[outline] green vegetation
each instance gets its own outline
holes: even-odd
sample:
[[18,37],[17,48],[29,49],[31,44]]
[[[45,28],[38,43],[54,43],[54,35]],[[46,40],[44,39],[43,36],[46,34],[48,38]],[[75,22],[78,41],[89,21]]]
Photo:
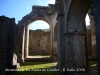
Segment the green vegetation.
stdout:
[[48,71],[42,72],[44,71],[40,72],[32,71],[31,72],[25,71],[23,72],[19,72],[12,74],[9,75],[62,75],[61,72],[57,72],[53,71],[52,72]]
[[[21,65],[21,66],[18,72],[11,74],[9,75],[62,75],[61,72],[57,71],[40,71],[43,70],[43,68],[46,69],[46,68],[49,69],[53,69],[56,65],[56,63],[54,62],[26,62],[22,64]],[[97,61],[89,61],[89,67],[97,67]]]
[[[61,75],[61,72],[57,71],[40,71],[43,70],[43,68],[46,69],[46,68],[51,69],[55,66],[56,66],[56,63],[52,62],[26,62],[22,64],[18,72],[13,74],[9,74],[12,75]],[[39,71],[33,71],[35,70],[41,70]],[[23,70],[23,71],[22,72],[22,70]]]
[[43,29],[43,31],[47,32],[51,30],[49,29]]
[[26,62],[22,64],[19,70],[21,71],[22,70],[26,71],[24,70],[29,69],[44,68],[49,68],[57,65],[54,64],[56,63],[48,62]]
[[95,66],[93,67],[97,66],[98,62],[97,64],[97,61],[89,61],[89,67],[93,66],[91,67]]

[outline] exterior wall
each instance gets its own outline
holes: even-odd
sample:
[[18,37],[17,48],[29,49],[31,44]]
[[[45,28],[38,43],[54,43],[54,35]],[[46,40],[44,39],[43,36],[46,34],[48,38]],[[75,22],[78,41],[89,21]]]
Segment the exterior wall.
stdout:
[[15,20],[13,17],[12,19],[4,16],[0,16],[0,61],[1,59],[0,64],[0,75],[4,75],[5,71],[5,68],[14,68],[13,65],[13,61],[12,63],[13,57],[14,43],[14,31],[16,23],[15,25]]
[[29,33],[29,55],[43,55],[47,54],[45,55],[50,54],[50,32],[45,32],[42,30],[35,30],[37,31],[30,30]]
[[14,55],[18,56],[17,57],[17,62],[20,63],[20,58],[19,47],[18,34],[18,26],[17,25],[15,26],[14,35],[15,33],[14,38],[14,53],[13,51]]

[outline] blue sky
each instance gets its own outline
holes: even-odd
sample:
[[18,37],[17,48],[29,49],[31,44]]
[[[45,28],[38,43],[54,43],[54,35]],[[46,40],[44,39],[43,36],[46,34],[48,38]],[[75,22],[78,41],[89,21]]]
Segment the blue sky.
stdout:
[[[0,10],[0,16],[4,15],[10,18],[15,18],[16,20],[15,21],[17,25],[18,21],[20,21],[24,15],[25,16],[27,14],[29,14],[31,12],[32,8],[33,5],[48,6],[48,4],[54,4],[55,2],[55,0],[0,0],[0,8],[1,12]],[[45,29],[49,28],[49,26],[46,22],[42,21],[36,21],[35,23],[34,21],[30,27],[30,29],[34,29],[35,30],[37,28],[41,29],[39,28]],[[88,19],[89,18],[86,18],[88,22],[89,22]],[[39,25],[40,23],[40,27]]]

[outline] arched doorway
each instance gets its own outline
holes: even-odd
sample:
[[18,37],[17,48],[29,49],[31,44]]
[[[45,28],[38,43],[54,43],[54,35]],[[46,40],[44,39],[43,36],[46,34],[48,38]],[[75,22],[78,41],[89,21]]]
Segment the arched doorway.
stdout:
[[[22,59],[27,60],[28,56],[29,53],[30,55],[31,52],[28,53],[28,49],[31,49],[29,43],[33,41],[30,40],[29,42],[30,35],[29,26],[34,22],[40,20],[44,21],[48,23],[50,27],[50,32],[49,43],[47,43],[51,45],[49,45],[50,55],[50,59],[49,57],[50,60],[49,61],[51,62],[53,58],[52,55],[53,55],[52,46],[53,41],[52,43],[53,39],[52,41],[53,36],[52,38],[53,31],[52,33],[53,29],[53,24],[55,20],[54,20],[52,16],[56,17],[54,16],[54,12],[56,12],[55,7],[56,6],[51,4],[47,7],[48,6],[33,6],[32,8],[32,12],[22,18],[22,19],[19,23],[19,25],[18,23],[20,29],[19,30],[20,36],[19,34],[20,42],[20,48],[21,54],[20,52],[21,58],[24,58]],[[37,37],[35,38],[36,39],[38,40],[35,40],[35,42],[36,43],[37,41],[37,43],[38,44],[33,44],[39,46],[38,48],[42,46],[40,45],[44,45],[45,47],[45,44],[40,44],[39,42],[41,42],[40,37],[41,36],[37,36],[39,37],[39,40]],[[41,60],[37,59],[39,60],[32,60],[32,62],[35,61],[40,61],[41,63]],[[40,30],[39,29],[40,33],[44,33],[45,32]],[[37,29],[35,34],[37,34],[37,30],[38,31]],[[45,37],[41,38],[41,39],[45,39],[43,38]],[[47,60],[42,60],[45,61]],[[34,37],[33,39],[34,40]]]
[[[52,53],[53,55],[52,50],[52,37],[53,31],[52,33],[53,26],[52,28],[53,21],[51,16],[52,16],[54,12],[56,12],[54,7],[55,6],[51,4],[47,7],[48,6],[33,6],[32,8],[32,12],[23,17],[22,20],[18,23],[19,29],[19,33],[18,31],[19,35],[19,39],[20,49],[20,53],[21,59],[20,60],[24,61],[24,58],[27,58],[28,54],[28,48],[29,44],[28,46],[29,32],[29,25],[33,22],[37,20],[42,20],[46,22],[50,25],[50,49],[51,55],[50,56],[52,60]],[[52,8],[52,12],[51,10]]]
[[49,24],[44,21],[40,20],[38,20],[34,21],[34,22],[30,24],[29,31],[29,49],[28,47],[29,51],[28,49],[29,53],[28,55],[31,57],[36,58],[41,58],[50,57],[50,26],[48,25]]
[[[63,54],[64,55],[63,49],[64,48],[60,49],[59,54],[59,56],[60,62],[58,62],[60,66],[60,68],[64,67],[66,68],[70,68],[75,67],[73,68],[85,67],[87,70],[86,55],[86,39],[85,41],[86,36],[86,32],[85,17],[88,10],[91,5],[92,1],[89,0],[89,1],[84,0],[80,1],[78,0],[76,5],[76,1],[74,0],[70,1],[68,1],[62,2],[64,6],[65,13],[64,15],[65,15],[64,17],[63,15],[63,9],[62,11],[63,6],[60,6],[61,2],[60,0],[58,3],[59,4],[58,9],[58,21],[60,21],[58,25],[61,26],[62,26],[63,22],[64,21],[60,20],[59,19],[63,18],[61,17],[63,16],[64,18],[65,23],[66,27],[66,30],[65,35],[63,34],[60,35],[63,36],[65,36],[66,40],[65,39],[66,43],[65,41],[66,46],[65,49],[66,47],[65,51],[66,49],[65,54],[65,58],[64,58]],[[61,40],[61,42],[59,42],[59,44],[64,41]],[[64,60],[60,59],[61,57],[65,59],[63,59]],[[61,53],[61,52],[63,52],[62,56]],[[61,30],[61,27],[60,28]]]

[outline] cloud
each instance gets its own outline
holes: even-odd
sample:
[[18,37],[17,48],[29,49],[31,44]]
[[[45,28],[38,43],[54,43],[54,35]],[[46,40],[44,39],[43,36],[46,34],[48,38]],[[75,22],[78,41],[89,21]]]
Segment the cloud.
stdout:
[[39,5],[43,5],[43,1],[41,0],[37,0],[37,2]]
[[40,2],[42,0],[37,0],[37,2]]
[[36,0],[37,3],[41,6],[48,6],[48,4],[55,4],[55,0]]
[[27,9],[29,9],[28,5],[26,8]]
[[48,3],[51,4],[55,4],[55,0],[49,0]]

